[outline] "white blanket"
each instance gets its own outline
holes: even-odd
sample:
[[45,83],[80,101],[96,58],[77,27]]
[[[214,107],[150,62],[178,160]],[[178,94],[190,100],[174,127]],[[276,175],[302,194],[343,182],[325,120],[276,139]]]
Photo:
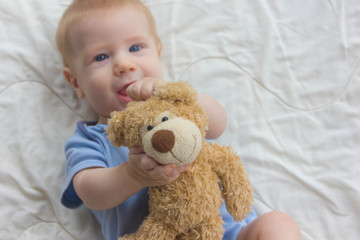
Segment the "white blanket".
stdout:
[[[198,91],[206,93],[218,99],[227,108],[228,126],[225,134],[217,140],[223,144],[230,145],[238,152],[246,166],[255,189],[255,209],[258,214],[276,210],[285,212],[294,218],[300,226],[304,240],[360,239],[360,5],[358,0],[339,1],[333,0],[196,0],[144,0],[155,16],[163,46],[163,62],[166,80],[172,81],[185,80],[194,85]],[[1,121],[0,150],[0,239],[102,239],[99,226],[86,207],[70,211],[59,204],[59,196],[64,180],[64,163],[63,144],[73,132],[77,121],[94,119],[94,115],[84,101],[77,100],[61,74],[62,65],[60,56],[56,51],[54,37],[58,20],[71,0],[0,0],[0,117]]]

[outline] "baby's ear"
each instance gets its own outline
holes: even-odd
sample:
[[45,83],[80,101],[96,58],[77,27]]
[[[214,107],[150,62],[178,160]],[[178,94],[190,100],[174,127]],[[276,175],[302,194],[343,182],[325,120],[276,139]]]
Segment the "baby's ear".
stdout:
[[79,99],[83,99],[85,96],[84,92],[82,90],[79,85],[77,80],[74,76],[71,69],[67,67],[64,67],[63,70],[63,74],[69,84],[73,89]]
[[118,147],[123,146],[125,141],[124,136],[124,131],[123,133],[124,125],[125,113],[121,111],[115,111],[111,113],[111,117],[108,121],[108,125],[105,130],[107,137],[112,144]]

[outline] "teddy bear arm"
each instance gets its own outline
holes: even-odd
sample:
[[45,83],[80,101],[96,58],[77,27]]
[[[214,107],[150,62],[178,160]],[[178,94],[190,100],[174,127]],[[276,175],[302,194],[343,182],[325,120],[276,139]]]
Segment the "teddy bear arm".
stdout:
[[240,159],[239,156],[228,147],[221,146],[217,144],[212,144],[212,154],[211,162],[212,168],[219,178],[221,182],[222,189],[222,193],[225,200],[226,207],[229,213],[233,216],[235,220],[239,221],[245,218],[251,212],[250,208],[253,203],[253,189],[248,176],[245,170],[245,168]]

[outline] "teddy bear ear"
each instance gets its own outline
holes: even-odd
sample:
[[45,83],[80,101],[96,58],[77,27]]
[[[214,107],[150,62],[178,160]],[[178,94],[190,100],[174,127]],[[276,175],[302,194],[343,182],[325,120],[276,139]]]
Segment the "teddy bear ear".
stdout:
[[124,137],[123,136],[124,122],[125,116],[124,112],[119,111],[115,111],[111,113],[110,118],[108,121],[108,125],[105,130],[107,137],[112,144],[118,147],[124,145],[125,141]]
[[170,82],[157,88],[157,89],[154,94],[157,97],[162,100],[177,102],[186,104],[187,105],[191,105],[195,103],[196,103],[198,96],[197,98],[197,93],[195,89],[188,83],[183,81],[178,81],[180,82]]

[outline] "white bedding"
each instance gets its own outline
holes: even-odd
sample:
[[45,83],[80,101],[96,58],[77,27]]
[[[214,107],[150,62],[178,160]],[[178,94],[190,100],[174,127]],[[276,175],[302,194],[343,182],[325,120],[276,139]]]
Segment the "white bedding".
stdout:
[[[360,239],[360,5],[358,0],[339,1],[331,0],[196,0],[145,0],[154,14],[163,43],[163,62],[166,79],[170,81],[184,80],[190,82],[200,91],[215,97],[225,106],[228,116],[228,126],[226,132],[218,141],[224,144],[230,144],[240,155],[246,166],[255,189],[255,209],[258,214],[274,210],[285,211],[298,222],[305,240]],[[1,122],[0,167],[0,239],[102,239],[98,225],[87,209],[67,210],[58,201],[64,178],[64,164],[63,143],[72,134],[76,121],[94,119],[94,115],[89,109],[85,102],[77,100],[61,75],[61,60],[54,43],[54,36],[58,20],[70,0],[0,0],[0,116]]]

